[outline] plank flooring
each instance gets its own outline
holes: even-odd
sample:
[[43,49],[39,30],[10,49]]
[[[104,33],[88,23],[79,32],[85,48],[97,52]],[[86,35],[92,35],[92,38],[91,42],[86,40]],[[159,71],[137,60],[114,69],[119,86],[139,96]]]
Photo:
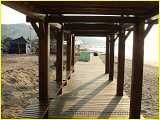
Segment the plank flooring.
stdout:
[[72,75],[66,86],[63,89],[63,93],[61,96],[57,96],[53,99],[49,105],[48,112],[48,118],[111,118],[109,117],[116,118],[128,118],[129,112],[129,99],[125,94],[125,92],[123,97],[120,97],[116,96],[116,80],[112,81],[108,80],[108,75],[104,74],[105,69],[105,65],[102,62],[98,56],[92,56],[90,62],[77,62],[75,66],[75,71]]
[[37,100],[31,105],[26,108],[23,114],[19,114],[16,118],[128,118],[129,114],[129,99],[125,94],[125,92],[123,97],[117,96],[116,95],[116,80],[110,81],[107,74],[104,74],[105,66],[102,62],[98,56],[92,56],[90,61],[88,62],[77,62],[75,66],[75,71],[72,75],[70,80],[68,80],[67,85],[68,86],[63,87],[63,94],[59,96],[56,95],[57,89],[56,82],[54,81],[49,81],[49,99],[50,97],[49,103],[41,103]]

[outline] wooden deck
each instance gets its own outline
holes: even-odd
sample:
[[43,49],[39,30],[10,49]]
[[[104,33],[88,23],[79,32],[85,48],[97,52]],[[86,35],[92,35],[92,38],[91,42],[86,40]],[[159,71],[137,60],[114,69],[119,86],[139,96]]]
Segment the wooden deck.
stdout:
[[105,65],[102,62],[98,56],[92,56],[90,62],[77,62],[75,66],[75,71],[72,75],[70,80],[68,80],[67,87],[66,85],[63,89],[63,94],[59,96],[56,95],[57,88],[56,83],[55,81],[50,82],[49,87],[49,95],[50,99],[49,103],[41,103],[37,100],[31,105],[26,108],[23,114],[18,115],[17,118],[111,118],[109,117],[116,118],[128,118],[129,116],[129,99],[125,94],[125,92],[123,97],[117,96],[116,95],[116,80],[112,81],[108,80],[108,75],[104,74]]
[[116,117],[120,118],[123,117],[128,118],[129,114],[129,99],[124,93],[124,97],[120,97],[116,96],[116,80],[112,81],[108,80],[108,75],[104,74],[105,69],[105,65],[102,62],[98,56],[92,56],[90,62],[77,62],[75,66],[75,72],[73,73],[71,78],[63,89],[63,94],[60,96],[58,96],[50,102],[48,110],[48,118],[107,118],[111,117],[116,118]]

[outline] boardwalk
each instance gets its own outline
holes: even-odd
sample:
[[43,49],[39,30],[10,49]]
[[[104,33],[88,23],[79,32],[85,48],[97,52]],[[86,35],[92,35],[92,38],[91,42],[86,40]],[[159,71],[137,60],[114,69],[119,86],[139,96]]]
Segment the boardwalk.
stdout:
[[104,72],[105,67],[104,65],[98,56],[93,56],[90,62],[77,62],[75,66],[75,71],[72,75],[71,81],[70,79],[67,84],[68,85],[63,88],[63,95],[59,96],[58,96],[53,100],[50,102],[48,114],[48,118],[96,118],[100,118],[119,117],[117,118],[123,117],[128,118],[129,110],[129,99],[124,93],[124,97],[120,97],[116,96],[116,80],[112,81],[108,81],[108,75],[105,75]]

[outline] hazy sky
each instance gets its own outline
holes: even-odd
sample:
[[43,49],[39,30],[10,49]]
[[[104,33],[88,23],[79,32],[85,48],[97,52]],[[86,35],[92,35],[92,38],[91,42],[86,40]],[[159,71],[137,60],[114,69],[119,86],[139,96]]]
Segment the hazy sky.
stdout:
[[1,17],[2,21],[1,20],[2,24],[11,24],[22,23],[26,23],[26,19],[25,15],[10,8],[6,6],[1,4],[1,9],[2,13],[1,11],[2,15]]
[[[145,50],[144,55],[144,60],[147,61],[151,62],[158,63],[158,25],[154,25],[148,35],[146,36],[145,41],[144,52]],[[2,24],[11,24],[22,23],[26,23],[26,19],[25,15],[16,11],[1,4],[2,16],[1,15],[2,20]],[[130,58],[132,57],[132,54],[133,50],[132,52],[133,40],[133,35],[131,34],[126,41],[126,56]],[[116,50],[117,52],[117,47],[116,45],[116,49],[115,53],[117,53]],[[106,39],[104,38],[98,38],[104,40]]]

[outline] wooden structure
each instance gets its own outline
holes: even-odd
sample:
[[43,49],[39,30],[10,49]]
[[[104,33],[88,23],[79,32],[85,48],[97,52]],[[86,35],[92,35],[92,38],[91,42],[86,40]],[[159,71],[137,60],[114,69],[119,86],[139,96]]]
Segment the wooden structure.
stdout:
[[25,39],[25,38],[21,36],[21,37],[14,39],[8,38],[4,39],[4,44],[5,48],[4,46],[4,52],[6,52],[12,54],[30,54],[31,50],[31,46],[30,42]]
[[[56,78],[59,88],[59,94],[63,93],[62,88],[63,90],[62,70],[63,62],[62,64],[63,56],[63,48],[62,46],[64,38],[64,32],[73,37],[68,37],[69,42],[68,49],[68,63],[68,70],[73,70],[74,64],[74,46],[75,36],[107,36],[106,46],[109,44],[109,53],[107,48],[107,50],[109,57],[106,57],[106,69],[105,73],[109,73],[109,80],[113,82],[114,64],[114,44],[116,39],[119,38],[119,42],[118,49],[119,50],[118,61],[117,96],[123,96],[124,67],[125,47],[125,40],[132,30],[134,32],[133,45],[133,52],[132,79],[131,88],[130,109],[129,118],[140,118],[141,102],[142,93],[143,67],[143,54],[144,38],[152,26],[152,25],[157,23],[158,16],[159,3],[156,1],[131,2],[103,1],[98,2],[94,1],[90,2],[62,2],[58,1],[52,2],[29,2],[25,1],[21,2],[15,2],[3,1],[2,4],[6,5],[27,15],[27,22],[31,22],[31,23],[37,34],[39,38],[39,49],[40,47],[39,56],[39,97],[40,101],[43,100],[48,101],[48,55],[49,35],[51,31],[56,34],[57,38],[57,59],[56,66],[57,64]],[[144,24],[148,24],[148,28],[144,29]],[[36,23],[40,23],[38,27]],[[125,31],[129,32],[125,35]]]

